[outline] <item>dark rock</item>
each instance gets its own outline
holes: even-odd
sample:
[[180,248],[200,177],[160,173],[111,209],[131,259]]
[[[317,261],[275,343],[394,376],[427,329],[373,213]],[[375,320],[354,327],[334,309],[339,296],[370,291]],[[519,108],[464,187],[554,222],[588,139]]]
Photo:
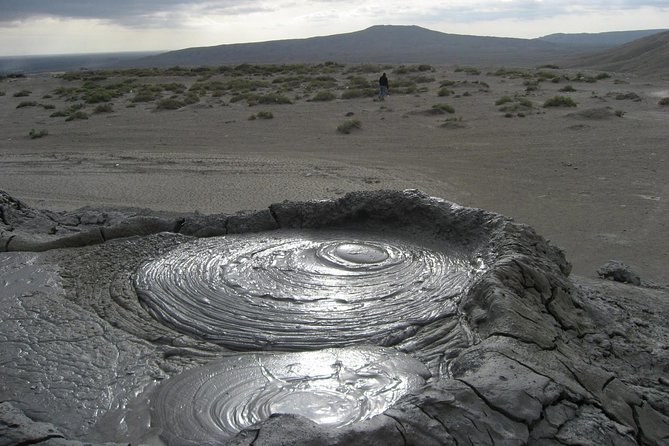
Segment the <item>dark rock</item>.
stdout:
[[639,286],[641,285],[641,280],[638,274],[632,271],[630,267],[621,261],[615,260],[611,260],[600,267],[597,271],[598,276],[604,279],[608,279],[623,283],[627,283]]
[[227,235],[227,230],[228,216],[223,214],[205,215],[196,214],[196,215],[187,216],[184,221],[184,223],[179,229],[179,233],[186,235],[198,237],[209,237]]
[[26,416],[21,410],[17,408],[9,402],[2,402],[0,405],[0,446],[10,446],[28,444],[36,444],[54,438],[64,438],[64,435],[57,430],[56,427],[48,423],[44,423],[36,422]]
[[642,433],[642,441],[646,444],[653,446],[665,445],[669,443],[669,417],[655,410],[648,402],[644,402],[643,405],[634,407],[635,412],[638,419],[640,428]]
[[102,226],[102,233],[105,240],[115,239],[123,237],[142,236],[164,232],[178,232],[178,228],[183,221],[176,219],[167,219],[158,217],[144,216],[131,217],[114,226]]
[[229,217],[227,226],[229,234],[244,233],[248,233],[266,231],[278,229],[278,225],[268,208],[267,210],[246,212],[241,212]]
[[67,233],[56,237],[52,237],[42,234],[27,233],[16,231],[8,242],[7,247],[7,251],[27,251],[38,252],[53,249],[77,247],[93,244],[102,243],[104,239],[100,230],[96,228],[93,228],[82,232]]

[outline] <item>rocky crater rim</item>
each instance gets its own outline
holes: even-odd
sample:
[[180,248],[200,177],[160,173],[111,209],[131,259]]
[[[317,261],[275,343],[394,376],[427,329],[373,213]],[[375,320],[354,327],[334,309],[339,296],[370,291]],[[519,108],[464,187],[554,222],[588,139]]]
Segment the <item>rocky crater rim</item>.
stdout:
[[[7,317],[0,338],[9,340],[0,351],[0,373],[7,384],[1,388],[1,418],[17,444],[29,444],[42,434],[58,440],[65,438],[142,442],[156,439],[170,443],[169,434],[104,429],[133,414],[134,397],[159,382],[177,382],[205,371],[208,364],[267,354],[256,352],[238,352],[153,319],[151,306],[135,290],[151,267],[193,247],[217,250],[217,236],[237,237],[242,248],[251,240],[272,235],[316,233],[327,236],[312,246],[303,240],[302,251],[319,260],[318,268],[332,268],[351,275],[376,273],[398,264],[394,244],[412,242],[431,251],[455,253],[456,264],[477,272],[450,307],[437,317],[398,331],[400,335],[384,344],[425,366],[430,374],[417,373],[425,382],[398,399],[376,416],[336,427],[316,423],[305,412],[276,415],[248,426],[223,442],[236,445],[303,444],[350,444],[353,438],[361,444],[574,444],[585,437],[595,444],[664,444],[669,437],[668,396],[662,376],[669,366],[665,346],[656,340],[667,338],[662,290],[654,290],[652,308],[630,299],[612,283],[575,286],[564,254],[528,227],[496,214],[461,206],[414,191],[355,192],[334,200],[277,203],[265,210],[226,215],[168,215],[143,211],[86,209],[67,214],[35,210],[8,196],[0,194],[0,247],[5,250],[46,251],[29,254],[37,275],[44,264],[60,276],[61,287],[34,285],[16,273],[17,285],[0,291]],[[264,259],[241,262],[228,272],[231,282],[248,277],[245,262],[262,268]],[[2,268],[9,270],[26,266],[25,254],[7,253]],[[73,401],[57,397],[61,388],[77,388],[80,399]],[[291,355],[322,354],[323,349],[304,352],[270,354],[279,359]],[[269,264],[280,264],[285,258],[270,248]],[[92,358],[79,368],[72,368],[72,357]],[[346,350],[388,348],[357,345]],[[247,286],[248,296],[259,290]],[[285,302],[273,296],[266,301]]]

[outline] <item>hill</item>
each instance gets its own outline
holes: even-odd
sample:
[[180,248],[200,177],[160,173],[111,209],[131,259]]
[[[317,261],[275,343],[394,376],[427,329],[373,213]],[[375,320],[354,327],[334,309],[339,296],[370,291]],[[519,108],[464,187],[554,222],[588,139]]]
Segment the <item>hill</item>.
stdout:
[[231,44],[208,47],[192,48],[169,52],[135,61],[134,65],[166,67],[177,65],[204,65],[238,63],[289,63],[335,61],[347,63],[432,63],[437,64],[532,65],[553,61],[580,52],[571,45],[567,46],[537,39],[525,39],[473,36],[441,33],[416,26],[374,26],[361,31],[329,36],[242,44]]
[[584,67],[602,70],[624,72],[630,72],[642,75],[669,75],[669,31],[651,35],[612,49],[593,55],[574,59],[563,65],[569,67]]
[[584,48],[590,48],[593,50],[604,50],[623,45],[638,39],[669,30],[665,29],[650,30],[620,31],[596,33],[570,33],[572,34],[558,33],[540,37],[539,40],[558,44],[578,46]]

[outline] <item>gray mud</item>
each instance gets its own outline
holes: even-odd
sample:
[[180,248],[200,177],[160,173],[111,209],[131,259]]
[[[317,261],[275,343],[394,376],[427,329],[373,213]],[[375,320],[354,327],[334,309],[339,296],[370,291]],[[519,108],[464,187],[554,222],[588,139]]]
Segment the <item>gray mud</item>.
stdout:
[[268,419],[273,414],[286,414],[299,415],[320,425],[337,428],[369,419],[384,412],[406,394],[419,390],[430,374],[422,363],[393,349],[363,347],[352,349],[330,349],[311,352],[264,355],[245,355],[211,362],[203,366],[191,369],[164,382],[151,402],[152,418],[168,444],[199,445],[227,439],[247,428]]
[[456,249],[436,251],[415,244],[344,231],[293,230],[202,239],[182,245],[160,258],[145,264],[138,271],[134,284],[141,301],[154,317],[182,332],[237,350],[272,350],[301,351],[368,343],[385,346],[397,344],[430,323],[456,314],[458,299],[480,272],[474,259]]
[[[0,321],[0,444],[80,444],[84,442],[263,445],[280,444],[547,444],[667,444],[669,437],[669,327],[669,294],[663,290],[569,276],[570,266],[563,254],[528,227],[482,210],[463,207],[413,191],[351,193],[338,200],[279,203],[264,211],[230,215],[159,215],[140,210],[85,210],[62,213],[35,210],[4,194],[0,203],[0,250],[0,259],[2,315]],[[208,413],[195,433],[190,430],[192,413]],[[265,311],[243,320],[251,305],[265,305]],[[288,308],[303,311],[294,321]]]

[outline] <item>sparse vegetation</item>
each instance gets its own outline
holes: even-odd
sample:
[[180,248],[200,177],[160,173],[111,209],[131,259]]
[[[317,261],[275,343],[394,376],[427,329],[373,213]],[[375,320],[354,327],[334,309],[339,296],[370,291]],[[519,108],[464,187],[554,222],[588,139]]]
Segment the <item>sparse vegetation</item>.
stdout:
[[55,109],[55,105],[51,104],[38,104],[46,110],[50,110]]
[[[329,76],[322,75],[317,77],[302,76],[303,81],[293,87],[294,88],[298,87],[303,86],[305,91],[310,92],[319,89],[323,90],[337,87],[338,83],[336,78]],[[303,82],[307,84],[305,86]]]
[[[341,64],[334,62],[326,62],[318,64],[264,64],[260,65],[242,64],[235,66],[224,65],[220,66],[188,67],[175,66],[168,68],[137,68],[110,70],[84,70],[66,73],[60,76],[63,80],[72,81],[76,80],[87,81],[102,81],[114,77],[135,77],[139,78],[156,77],[196,77],[201,81],[217,75],[223,75],[232,77],[255,76],[268,76],[293,73],[303,75],[311,74],[334,73],[345,67]],[[380,67],[376,66],[374,71],[378,71]]]
[[666,98],[662,98],[658,103],[658,105],[663,106],[669,106],[669,97],[664,97]]
[[68,116],[65,121],[82,120],[86,120],[89,118],[88,114],[83,111],[80,110],[73,113]]
[[558,90],[561,92],[574,92],[577,90],[571,85],[567,85]]
[[504,77],[513,79],[514,78],[529,78],[533,77],[531,73],[526,70],[522,69],[518,69],[508,68],[502,67],[493,73],[489,73],[495,76]]
[[38,131],[34,129],[32,129],[28,132],[28,136],[32,139],[36,139],[44,137],[48,135],[48,131],[44,129]]
[[256,114],[256,115],[258,119],[273,119],[274,117],[273,113],[269,111],[261,111]]
[[523,82],[526,87],[526,92],[538,91],[539,87],[539,81],[535,79],[529,79]]
[[72,105],[68,108],[64,110],[57,111],[51,114],[50,117],[69,117],[79,111],[83,109],[84,105],[83,103],[77,103]]
[[0,90],[0,97],[7,95],[5,94],[7,93],[3,90]]
[[542,71],[544,70],[536,72],[535,76],[540,80],[553,80],[558,79],[559,81],[560,75],[558,74],[553,72],[547,71]]
[[33,107],[37,106],[37,102],[33,101],[21,101],[16,107],[16,108]]
[[547,99],[544,103],[543,107],[576,107],[577,105],[572,98],[565,96],[554,96],[554,97]]
[[443,114],[448,113],[452,114],[456,112],[455,111],[453,107],[448,104],[442,103],[438,103],[440,104],[434,104],[431,109]]
[[511,102],[513,102],[513,100],[511,97],[507,96],[503,96],[495,102],[495,105],[498,106]]
[[571,78],[570,80],[577,82],[593,83],[597,82],[597,78],[592,76],[586,75],[580,72],[578,72],[575,77]]
[[425,64],[418,65],[411,65],[407,66],[405,65],[401,65],[393,70],[393,73],[398,74],[405,74],[413,72],[421,72],[434,71],[431,65]]
[[430,76],[419,75],[417,76],[410,76],[409,78],[412,83],[420,84],[421,83],[430,83],[435,81],[436,79],[435,78]]
[[361,123],[359,120],[355,119],[350,119],[352,120],[347,120],[343,122],[337,126],[337,131],[340,133],[346,134],[350,134],[353,130],[360,129],[361,127]]
[[14,93],[13,97],[26,97],[33,93],[32,92],[24,89]]
[[531,100],[528,99],[523,97],[520,97],[516,98],[517,102],[522,106],[529,108],[533,108],[534,105]]
[[336,94],[330,91],[326,90],[325,91],[321,91],[316,94],[311,100],[311,101],[320,102],[331,101],[337,98]]
[[469,66],[461,67],[457,66],[454,71],[457,72],[463,72],[469,75],[480,75],[481,73],[480,69],[473,67]]
[[[260,104],[292,104],[292,101],[287,97],[283,95],[276,93],[270,93],[265,95],[261,95],[256,98],[256,102]],[[249,105],[251,105],[250,102],[249,100]]]
[[95,114],[110,113],[114,111],[113,109],[113,105],[109,103],[105,104],[101,104],[97,106],[96,107],[93,112]]
[[[415,93],[418,89],[417,85],[415,81],[416,77],[405,77],[397,79],[393,82],[392,88],[395,93],[400,94],[411,94]],[[375,91],[376,93],[376,86]]]
[[146,102],[151,102],[157,99],[161,99],[162,88],[157,86],[149,85],[143,85],[140,89],[136,94],[131,100],[133,103]]
[[518,96],[511,97],[509,96],[503,96],[495,102],[495,106],[500,106],[499,110],[508,114],[512,114],[516,112],[524,112],[532,109],[534,105],[531,100],[524,97]]
[[156,110],[175,110],[183,107],[186,105],[183,101],[173,98],[160,99],[156,104]]
[[455,93],[454,90],[447,88],[449,87],[443,86],[438,91],[438,96],[442,97],[446,96],[450,96],[450,95]]

